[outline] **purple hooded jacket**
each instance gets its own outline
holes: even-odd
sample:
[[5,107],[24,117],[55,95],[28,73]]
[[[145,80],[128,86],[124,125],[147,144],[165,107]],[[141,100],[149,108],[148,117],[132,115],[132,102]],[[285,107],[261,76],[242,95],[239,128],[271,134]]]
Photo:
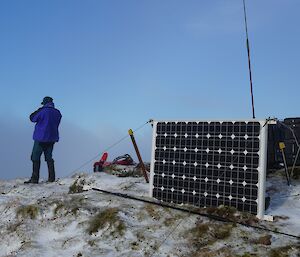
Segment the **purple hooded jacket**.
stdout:
[[58,129],[61,119],[62,116],[59,110],[54,108],[54,104],[55,103],[51,102],[46,104],[42,107],[30,115],[30,120],[35,123],[36,123],[34,132],[33,136],[33,140],[41,142],[58,142],[59,140],[59,134]]

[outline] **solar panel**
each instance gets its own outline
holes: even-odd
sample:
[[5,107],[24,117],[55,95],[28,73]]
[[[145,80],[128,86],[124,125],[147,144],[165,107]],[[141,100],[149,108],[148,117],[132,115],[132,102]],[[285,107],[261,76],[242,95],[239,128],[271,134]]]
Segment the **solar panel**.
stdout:
[[153,138],[150,181],[151,185],[150,195],[162,201],[180,204],[189,204],[199,207],[216,207],[220,205],[233,206],[239,210],[255,214],[262,219],[264,215],[267,145],[267,126],[266,121],[259,121],[253,120],[250,121],[153,121]]

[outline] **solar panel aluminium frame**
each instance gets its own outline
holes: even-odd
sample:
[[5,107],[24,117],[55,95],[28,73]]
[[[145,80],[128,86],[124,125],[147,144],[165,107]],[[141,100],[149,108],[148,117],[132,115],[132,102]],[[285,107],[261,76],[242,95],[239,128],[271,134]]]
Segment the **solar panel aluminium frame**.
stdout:
[[253,119],[251,120],[153,120],[152,125],[153,125],[152,146],[151,156],[150,173],[150,197],[153,197],[154,182],[155,154],[156,147],[157,125],[158,123],[181,122],[187,122],[185,123],[194,122],[198,123],[201,122],[209,122],[207,123],[216,122],[221,122],[219,123],[228,122],[234,123],[237,122],[246,122],[244,123],[253,122],[258,122],[260,125],[259,142],[259,164],[257,169],[258,173],[258,183],[257,208],[257,212],[256,216],[260,219],[269,219],[269,217],[265,215],[265,200],[266,184],[267,162],[267,154],[268,124],[269,124],[268,120],[259,120]]

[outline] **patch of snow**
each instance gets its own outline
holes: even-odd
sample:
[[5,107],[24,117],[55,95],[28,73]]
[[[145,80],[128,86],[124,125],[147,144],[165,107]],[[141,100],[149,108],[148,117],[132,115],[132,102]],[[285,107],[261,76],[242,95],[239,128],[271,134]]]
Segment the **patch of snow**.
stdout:
[[[81,173],[70,177],[61,179],[54,183],[43,183],[36,185],[24,185],[22,179],[6,181],[0,181],[0,256],[42,256],[46,257],[69,256],[75,256],[79,254],[83,256],[128,257],[140,257],[153,254],[160,257],[167,256],[187,256],[191,253],[192,247],[189,237],[190,230],[199,221],[210,224],[224,224],[198,216],[170,209],[105,194],[90,189],[94,187],[109,191],[124,193],[140,197],[149,197],[149,186],[142,177],[119,177],[103,173],[85,174]],[[291,187],[286,186],[284,177],[270,176],[267,181],[268,194],[271,198],[271,204],[266,214],[278,216],[274,222],[262,222],[262,225],[272,229],[277,229],[286,233],[299,234],[300,228],[300,205],[299,196],[291,197],[300,193],[300,183],[294,181]],[[255,253],[259,256],[266,256],[268,249],[297,243],[293,239],[276,234],[272,234],[272,245],[268,247],[250,244],[249,239],[257,238],[268,233],[246,227],[238,226],[233,228],[231,236],[223,240],[218,240],[208,248],[212,251],[227,247],[237,254],[242,254],[246,252]],[[86,232],[92,218],[98,213],[109,208],[118,208],[118,218],[124,223],[126,228],[123,235],[112,234],[112,228],[108,226],[91,235]],[[17,217],[16,213],[19,208],[28,205],[38,206],[39,212],[36,219]],[[75,194],[69,194],[69,187],[80,177],[84,182],[84,187],[87,191]]]

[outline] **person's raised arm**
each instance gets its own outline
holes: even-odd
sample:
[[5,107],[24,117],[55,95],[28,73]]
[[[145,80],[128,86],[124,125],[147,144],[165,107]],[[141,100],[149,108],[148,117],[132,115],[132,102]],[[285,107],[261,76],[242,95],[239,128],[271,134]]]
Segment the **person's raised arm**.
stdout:
[[40,108],[38,109],[31,114],[30,117],[29,117],[32,122],[37,122],[39,118],[39,111],[43,108]]

